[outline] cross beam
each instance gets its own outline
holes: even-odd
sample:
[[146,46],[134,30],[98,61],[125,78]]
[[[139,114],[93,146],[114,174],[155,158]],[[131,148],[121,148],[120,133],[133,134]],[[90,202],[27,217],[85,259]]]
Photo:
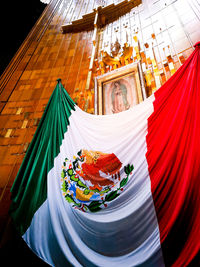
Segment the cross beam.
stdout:
[[115,20],[131,11],[131,9],[141,4],[143,0],[125,0],[118,4],[114,4],[114,3],[105,7],[100,6],[91,13],[90,13],[83,15],[81,19],[76,20],[72,21],[72,23],[64,25],[61,26],[62,30],[63,33],[78,32],[85,31],[89,31],[94,29],[94,22],[96,17],[97,11],[98,13],[98,18],[96,22],[97,28],[101,28],[110,23],[114,22]]

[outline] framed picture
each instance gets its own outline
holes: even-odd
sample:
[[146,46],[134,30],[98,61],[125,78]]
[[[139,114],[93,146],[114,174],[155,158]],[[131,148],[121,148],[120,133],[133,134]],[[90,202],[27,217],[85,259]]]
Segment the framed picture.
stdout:
[[144,99],[142,90],[140,82],[140,79],[138,67],[138,63],[133,63],[126,66],[104,74],[95,78],[95,114],[101,115],[112,114],[118,113],[126,110],[140,103]]

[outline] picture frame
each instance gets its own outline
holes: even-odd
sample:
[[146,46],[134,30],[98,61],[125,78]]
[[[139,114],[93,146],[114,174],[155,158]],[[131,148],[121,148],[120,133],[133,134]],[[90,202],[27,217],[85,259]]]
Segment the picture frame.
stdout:
[[143,101],[146,96],[146,92],[144,86],[142,74],[141,69],[138,62],[136,62],[114,70],[110,72],[104,74],[95,78],[95,114],[100,115],[108,115],[117,113],[128,109],[138,104]]

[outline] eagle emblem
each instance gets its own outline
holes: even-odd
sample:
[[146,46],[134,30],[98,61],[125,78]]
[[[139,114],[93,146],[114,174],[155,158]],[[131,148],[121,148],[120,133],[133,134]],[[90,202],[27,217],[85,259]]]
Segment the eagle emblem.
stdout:
[[[108,206],[108,203],[118,197],[124,189],[125,185],[128,183],[129,177],[132,173],[134,169],[133,165],[129,164],[123,168],[120,161],[114,153],[109,154],[98,151],[95,151],[82,149],[78,152],[76,156],[73,156],[73,160],[66,158],[63,163],[61,175],[61,187],[63,194],[64,198],[76,209],[81,210],[85,212],[95,212],[99,211]],[[122,175],[125,175],[125,178],[121,178]]]

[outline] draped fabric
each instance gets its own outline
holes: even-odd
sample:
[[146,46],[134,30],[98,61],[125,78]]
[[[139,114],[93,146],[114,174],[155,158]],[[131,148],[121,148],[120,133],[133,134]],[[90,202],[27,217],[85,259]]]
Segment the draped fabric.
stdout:
[[18,174],[12,189],[12,203],[10,211],[14,222],[29,247],[41,258],[52,266],[185,266],[198,262],[200,227],[200,217],[199,200],[200,184],[199,180],[200,172],[200,97],[199,93],[200,83],[200,44],[197,44],[194,52],[181,68],[153,95],[140,104],[126,111],[117,114],[99,116],[87,114],[75,105],[59,81],[53,93]]
[[148,120],[147,151],[147,157],[149,172],[151,180],[151,187],[158,220],[161,237],[161,242],[166,265],[183,266],[187,266],[200,250],[200,210],[199,206],[200,202],[200,166],[199,162],[200,158],[200,43],[196,43],[195,50],[185,63],[155,94],[154,111]]
[[[47,174],[53,166],[55,157],[58,155],[63,138],[69,124],[69,118],[71,114],[71,110],[74,108],[74,104],[67,93],[62,86],[62,95],[59,87],[57,86],[52,95],[46,108],[42,118],[27,152],[11,190],[12,196],[11,214],[16,224],[17,230],[22,234],[24,233],[31,222],[34,212],[40,207],[47,197]],[[63,102],[61,99],[62,96]]]

